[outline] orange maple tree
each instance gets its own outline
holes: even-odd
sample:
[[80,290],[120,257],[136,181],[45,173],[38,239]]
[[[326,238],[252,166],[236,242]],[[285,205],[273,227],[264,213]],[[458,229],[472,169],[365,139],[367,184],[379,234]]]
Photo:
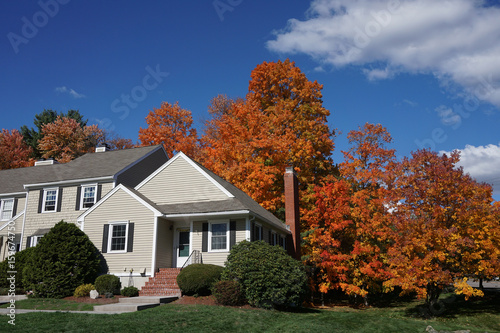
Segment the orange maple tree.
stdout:
[[476,182],[457,165],[459,161],[459,152],[453,152],[450,156],[426,150],[420,150],[413,153],[411,158],[405,157],[398,166],[395,172],[394,186],[390,189],[393,196],[391,206],[395,208],[391,215],[393,221],[391,237],[393,243],[388,252],[390,259],[390,269],[393,277],[386,281],[385,286],[391,288],[398,286],[402,288],[403,293],[416,292],[421,297],[425,297],[428,304],[433,304],[445,286],[455,283],[456,293],[463,293],[467,296],[482,294],[468,286],[465,282],[468,277],[493,278],[500,270],[500,225],[497,205],[492,204],[492,190],[490,185]]
[[293,166],[297,172],[303,193],[310,186],[329,173],[332,168],[331,154],[334,147],[333,134],[326,123],[329,111],[322,106],[321,93],[322,86],[315,81],[311,82],[292,61],[265,62],[259,65],[252,71],[247,98],[233,101],[220,97],[212,101],[211,107],[213,118],[207,123],[206,130],[202,138],[202,154],[200,158],[204,165],[244,191],[263,206],[279,215],[284,206],[284,187],[283,174],[287,166]]
[[103,138],[103,132],[97,125],[83,126],[74,119],[66,117],[58,116],[54,122],[46,124],[42,126],[42,138],[39,142],[38,146],[43,158],[52,158],[61,163],[66,163],[86,153],[94,151],[95,147]]
[[349,133],[348,138],[352,146],[350,150],[343,152],[345,161],[339,165],[340,177],[332,177],[324,185],[315,187],[316,208],[306,215],[310,231],[307,238],[308,259],[319,271],[317,285],[319,291],[325,293],[329,290],[340,289],[349,295],[363,296],[367,304],[366,297],[370,292],[381,292],[383,282],[390,277],[387,262],[387,248],[390,244],[388,237],[390,229],[390,222],[386,205],[388,196],[386,182],[387,169],[395,163],[393,149],[388,149],[387,144],[391,143],[392,138],[383,126],[366,123],[363,127]]
[[176,152],[182,152],[192,157],[196,157],[198,144],[197,133],[196,129],[192,128],[193,119],[190,111],[181,108],[177,102],[173,105],[167,102],[163,102],[160,108],[154,108],[146,117],[147,128],[140,128],[139,133],[139,142],[143,146],[162,144],[166,151],[169,158],[173,156]]
[[0,169],[7,169],[25,167],[34,165],[34,161],[31,157],[32,149],[24,142],[23,137],[18,130],[14,129],[11,131],[4,129],[0,132]]

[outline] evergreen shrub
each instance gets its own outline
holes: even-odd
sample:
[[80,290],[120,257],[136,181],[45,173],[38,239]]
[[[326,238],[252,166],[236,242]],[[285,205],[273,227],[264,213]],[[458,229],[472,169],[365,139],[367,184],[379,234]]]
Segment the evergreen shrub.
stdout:
[[95,289],[94,285],[90,284],[83,284],[76,288],[73,295],[75,297],[85,297],[90,295],[90,291]]
[[246,298],[250,305],[257,307],[281,309],[292,308],[301,306],[307,291],[307,277],[302,263],[294,259],[287,254],[284,249],[278,246],[272,246],[262,241],[249,242],[243,241],[233,247],[227,259],[225,268],[221,278],[223,280],[236,280],[241,284]]
[[188,295],[198,295],[203,296],[211,294],[211,289],[213,285],[220,277],[224,267],[210,264],[191,264],[182,270],[177,277],[177,283],[183,294]]
[[54,226],[39,242],[33,251],[23,270],[23,284],[26,289],[33,290],[33,297],[56,298],[62,298],[67,296],[71,296],[77,287],[83,284],[92,283],[98,274],[100,265],[99,251],[90,240],[87,235],[74,224],[61,221]]
[[127,297],[135,297],[139,296],[139,289],[133,286],[128,286],[130,287],[126,287],[121,290],[121,295]]
[[215,283],[212,289],[212,293],[216,300],[217,304],[231,306],[235,306],[242,305],[246,303],[245,297],[243,291],[239,282],[234,280],[222,280]]
[[95,281],[95,285],[96,289],[99,293],[99,294],[103,295],[107,294],[118,295],[120,294],[121,284],[120,278],[116,276],[111,274],[106,274],[99,276]]

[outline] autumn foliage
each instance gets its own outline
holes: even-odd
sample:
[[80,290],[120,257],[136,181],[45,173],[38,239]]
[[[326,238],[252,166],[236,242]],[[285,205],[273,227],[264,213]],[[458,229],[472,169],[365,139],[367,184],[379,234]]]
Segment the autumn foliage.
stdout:
[[0,133],[0,170],[5,169],[17,168],[30,166],[34,164],[34,160],[31,158],[32,150],[23,140],[23,137],[18,130],[13,130],[11,131],[4,129]]
[[139,133],[140,144],[144,146],[161,144],[163,145],[169,157],[173,156],[175,152],[182,152],[194,157],[196,153],[197,141],[197,134],[196,129],[192,128],[193,119],[189,110],[182,109],[178,103],[172,104],[165,102],[158,108],[154,108],[146,117],[147,128],[140,128]]
[[74,119],[60,116],[53,122],[43,125],[42,130],[43,137],[39,142],[38,146],[43,158],[53,158],[61,163],[66,163],[77,157],[94,150],[98,143],[102,141],[103,133],[96,125],[87,126],[83,126]]

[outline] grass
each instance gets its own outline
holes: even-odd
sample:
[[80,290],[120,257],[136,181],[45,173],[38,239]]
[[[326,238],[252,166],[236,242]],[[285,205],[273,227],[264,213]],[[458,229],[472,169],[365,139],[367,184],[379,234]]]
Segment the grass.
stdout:
[[365,309],[354,309],[347,307],[341,307],[322,310],[306,309],[296,312],[284,312],[255,309],[244,309],[213,306],[169,304],[138,312],[115,315],[103,315],[68,313],[39,313],[17,314],[15,326],[8,325],[8,316],[0,316],[0,331],[41,332],[87,332],[91,331],[108,332],[220,332],[350,332],[425,332],[426,327],[430,325],[437,330],[451,330],[468,329],[472,332],[500,332],[500,293],[495,296],[488,295],[485,299],[465,302],[462,298],[449,299],[449,295],[445,296],[445,310],[440,317],[422,319],[420,308],[421,302],[415,301],[404,303],[396,303]]
[[[25,300],[15,301],[16,309],[25,309],[48,310],[73,311],[93,311],[94,304],[83,303],[72,301],[60,299],[42,299],[30,298]],[[9,304],[3,304],[0,308],[7,308]]]

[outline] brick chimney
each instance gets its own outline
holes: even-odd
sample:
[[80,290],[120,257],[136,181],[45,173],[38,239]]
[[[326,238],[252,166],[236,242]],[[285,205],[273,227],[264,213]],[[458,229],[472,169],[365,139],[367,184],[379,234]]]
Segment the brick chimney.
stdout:
[[301,241],[300,232],[300,218],[299,203],[298,184],[298,180],[293,168],[294,167],[287,167],[284,176],[285,200],[285,214],[286,224],[291,233],[291,236],[287,242],[288,253],[296,259],[301,260],[301,250],[300,245]]

